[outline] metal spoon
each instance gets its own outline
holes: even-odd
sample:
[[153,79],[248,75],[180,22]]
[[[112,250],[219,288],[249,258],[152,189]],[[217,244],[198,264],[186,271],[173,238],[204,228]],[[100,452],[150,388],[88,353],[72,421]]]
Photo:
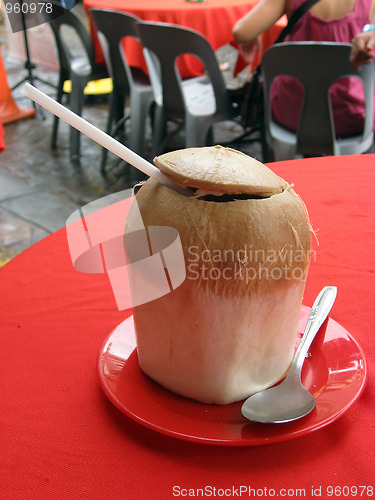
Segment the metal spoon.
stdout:
[[337,292],[337,288],[333,286],[326,286],[321,291],[317,297],[310,312],[306,327],[298,348],[286,377],[283,382],[276,386],[261,391],[249,397],[244,403],[241,410],[244,417],[253,421],[265,423],[276,423],[289,422],[304,416],[308,414],[315,407],[315,400],[311,393],[306,390],[302,385],[301,380],[301,374],[302,366],[309,348],[316,334],[325,320],[331,309],[335,300]]

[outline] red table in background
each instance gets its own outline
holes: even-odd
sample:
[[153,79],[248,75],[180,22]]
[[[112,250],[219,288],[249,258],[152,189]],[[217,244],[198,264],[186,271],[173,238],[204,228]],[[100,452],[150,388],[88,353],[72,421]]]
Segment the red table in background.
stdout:
[[[0,423],[0,497],[9,500],[55,500],[78,499],[103,500],[143,499],[162,500],[175,498],[181,489],[206,488],[227,490],[247,486],[260,491],[259,498],[271,489],[287,497],[298,496],[304,488],[306,498],[312,498],[312,489],[323,498],[328,498],[327,492],[349,491],[343,487],[358,487],[357,493],[349,498],[373,498],[375,455],[374,441],[375,389],[375,344],[374,340],[375,308],[375,172],[373,155],[364,155],[287,161],[270,164],[271,168],[294,186],[306,204],[320,244],[314,243],[316,257],[311,264],[303,302],[309,307],[324,284],[338,285],[338,294],[331,317],[346,329],[362,347],[368,363],[368,382],[360,398],[337,420],[329,425],[299,438],[269,445],[242,447],[225,447],[182,441],[150,430],[122,414],[104,395],[99,384],[96,362],[100,347],[110,332],[131,313],[118,311],[106,274],[81,274],[72,267],[65,230],[61,230],[22,253],[0,270],[0,343]],[[333,493],[330,498],[344,497]]]
[[[92,8],[103,8],[121,10],[147,21],[164,22],[175,24],[194,29],[206,36],[214,51],[229,43],[233,44],[232,29],[237,20],[247,13],[259,0],[207,0],[203,2],[188,2],[181,0],[83,0],[83,4],[87,12]],[[146,67],[140,46],[129,40],[125,44],[128,61],[131,66],[138,67],[146,71]],[[199,75],[202,68],[198,61],[190,58],[179,65],[183,77]],[[262,35],[262,53],[277,37],[282,28],[279,22]],[[98,62],[103,62],[103,57],[98,40],[93,29],[93,34]],[[256,54],[254,64],[260,61],[261,54]]]

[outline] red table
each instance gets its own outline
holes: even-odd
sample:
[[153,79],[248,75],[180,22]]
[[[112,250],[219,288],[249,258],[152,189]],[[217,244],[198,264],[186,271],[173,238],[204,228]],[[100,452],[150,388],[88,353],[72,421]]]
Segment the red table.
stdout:
[[[286,161],[269,165],[280,175],[293,185],[306,203],[320,245],[314,244],[316,256],[310,267],[304,302],[308,307],[324,284],[338,285],[338,295],[331,316],[350,333],[363,349],[368,363],[368,382],[360,398],[336,421],[303,437],[264,446],[225,447],[182,441],[148,429],[124,415],[109,402],[99,386],[96,360],[100,347],[107,336],[130,313],[117,310],[106,274],[83,274],[74,270],[71,263],[65,230],[61,230],[27,250],[1,269],[0,307],[1,341],[0,374],[0,450],[0,497],[7,500],[126,499],[169,499],[198,492],[197,488],[205,488],[206,496],[216,496],[238,498],[241,486],[258,490],[257,498],[274,496],[313,498],[312,487],[316,496],[336,498],[373,498],[375,454],[374,444],[375,382],[374,306],[375,302],[374,256],[375,252],[375,172],[373,155],[365,155]],[[243,498],[256,497],[249,488]]]
[[[102,8],[122,10],[145,20],[171,23],[194,29],[206,36],[214,50],[216,50],[229,43],[233,44],[232,29],[237,20],[248,12],[259,0],[208,0],[204,2],[187,2],[183,0],[105,0],[83,0],[83,4],[87,11],[91,8]],[[146,72],[146,67],[140,47],[129,40],[125,44],[129,64],[142,69]],[[179,65],[183,77],[199,75],[202,68],[201,64],[196,60],[189,58]],[[276,24],[262,36],[261,53],[276,39],[282,28],[281,24]],[[93,37],[95,42],[97,61],[102,63],[103,59],[98,40],[93,29]],[[256,54],[254,64],[258,63],[262,54]]]

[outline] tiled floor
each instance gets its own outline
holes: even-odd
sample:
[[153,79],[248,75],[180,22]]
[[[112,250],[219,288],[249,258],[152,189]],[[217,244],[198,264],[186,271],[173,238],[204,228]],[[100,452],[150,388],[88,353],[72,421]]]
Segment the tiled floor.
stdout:
[[[79,207],[102,196],[130,187],[131,179],[128,171],[133,169],[111,155],[108,163],[112,170],[107,178],[101,177],[99,169],[101,147],[86,137],[82,137],[80,162],[72,163],[69,158],[69,127],[64,123],[60,123],[57,151],[50,150],[52,115],[47,112],[43,113],[38,112],[35,118],[19,121],[5,126],[5,138],[7,149],[0,156],[0,266],[28,247],[47,235],[63,227],[68,216]],[[0,42],[10,88],[25,76],[23,64],[10,58],[7,53],[6,40],[0,21]],[[86,103],[84,117],[104,130],[107,113],[107,102],[105,98],[100,101]],[[215,138],[217,143],[227,142],[241,130],[229,123],[217,128]],[[39,66],[34,73],[55,84],[57,80],[57,72],[42,70]],[[12,94],[18,106],[31,106],[30,101],[21,94],[19,86]],[[243,144],[238,148],[255,157],[260,157],[259,145]],[[55,92],[53,88],[37,82],[38,88],[54,97]],[[225,62],[231,59],[231,52],[224,51],[221,56]],[[148,131],[147,140],[150,149],[152,135]],[[177,136],[175,148],[181,147]]]

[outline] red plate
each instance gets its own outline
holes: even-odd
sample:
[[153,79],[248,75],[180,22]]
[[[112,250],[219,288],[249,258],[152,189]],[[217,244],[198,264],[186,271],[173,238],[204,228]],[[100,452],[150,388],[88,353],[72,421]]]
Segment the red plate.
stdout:
[[[321,428],[334,421],[348,409],[359,397],[364,387],[367,373],[365,358],[361,348],[345,329],[333,320],[329,318],[324,339],[316,337],[310,355],[305,361],[302,376],[303,385],[316,397],[316,406],[310,414],[296,421],[282,424],[261,424],[248,421],[241,414],[242,401],[224,406],[203,404],[177,395],[165,389],[145,375],[139,368],[135,338],[133,317],[130,317],[118,326],[109,336],[99,352],[98,367],[100,382],[107,397],[124,413],[141,424],[158,432],[181,439],[215,445],[243,446],[268,444],[283,441],[302,436]],[[298,333],[303,332],[310,309],[302,306]]]

